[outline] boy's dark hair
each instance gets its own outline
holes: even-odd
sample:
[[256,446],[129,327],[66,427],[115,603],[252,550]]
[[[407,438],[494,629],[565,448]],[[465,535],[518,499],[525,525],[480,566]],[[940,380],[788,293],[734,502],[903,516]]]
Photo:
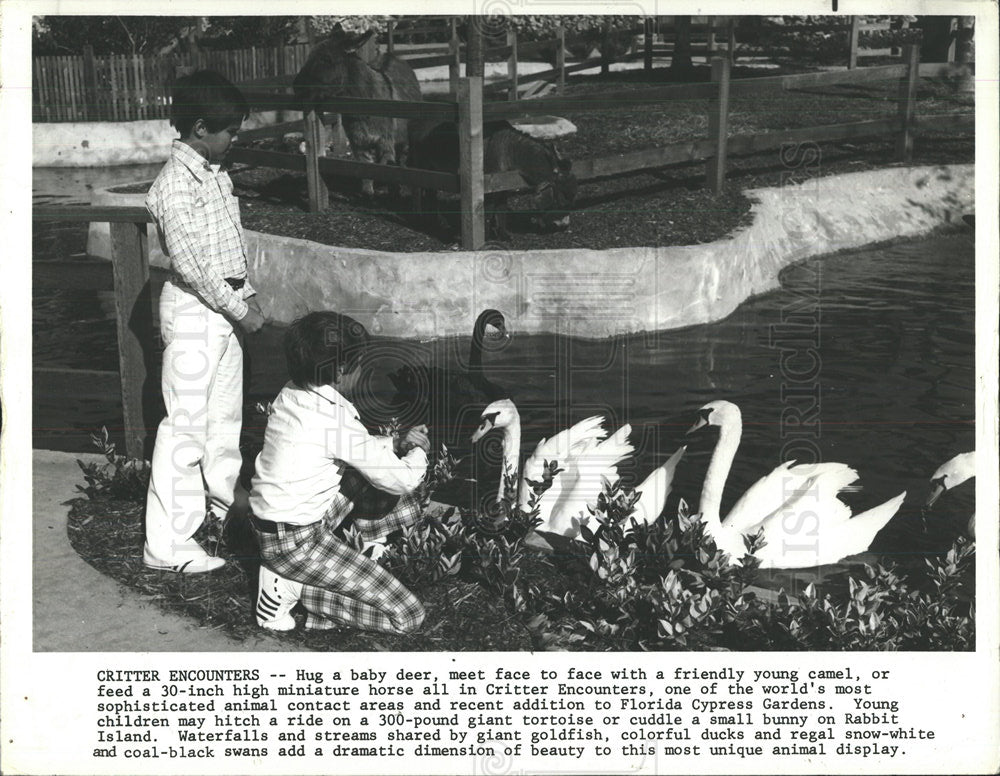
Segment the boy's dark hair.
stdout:
[[198,119],[203,119],[210,133],[218,132],[235,123],[243,121],[249,114],[249,106],[241,91],[225,77],[213,70],[199,70],[177,79],[173,87],[170,115],[170,122],[183,137],[187,137]]
[[330,384],[336,376],[338,366],[343,365],[346,373],[353,372],[360,364],[360,359],[369,342],[369,335],[364,326],[349,316],[334,312],[311,312],[293,322],[285,334],[284,342],[287,368],[291,380],[301,388]]

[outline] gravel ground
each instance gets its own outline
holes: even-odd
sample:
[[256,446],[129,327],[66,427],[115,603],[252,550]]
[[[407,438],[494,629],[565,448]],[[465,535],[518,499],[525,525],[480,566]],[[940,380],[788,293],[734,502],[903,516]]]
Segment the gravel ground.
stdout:
[[[530,230],[526,218],[512,217],[510,239],[501,244],[510,249],[592,248],[683,245],[714,241],[749,223],[750,201],[743,192],[754,187],[785,185],[816,176],[858,171],[893,165],[893,137],[820,144],[816,163],[794,169],[783,164],[778,150],[729,159],[726,189],[717,197],[704,188],[704,163],[696,163],[645,173],[581,183],[569,231],[540,234]],[[331,207],[324,214],[309,214],[305,176],[267,168],[240,168],[232,170],[246,228],[348,247],[393,251],[439,251],[459,248],[456,213],[449,215],[450,227],[443,229],[434,220],[412,213],[407,199],[378,195],[373,205],[362,201],[355,181],[328,180]],[[767,98],[731,100],[730,135],[759,133],[787,128],[883,118],[896,115],[897,83],[891,82],[781,91]],[[564,114],[579,131],[558,141],[560,152],[573,160],[704,138],[707,128],[706,100],[661,102],[614,111]],[[974,138],[971,132],[950,137],[937,133],[922,134],[916,139],[912,164],[974,162]],[[669,70],[654,70],[651,75],[636,71],[580,79],[568,88],[568,95],[599,91],[628,92],[669,80]],[[920,82],[919,115],[973,110],[972,96],[955,91],[950,84],[925,80]],[[735,69],[733,78],[774,75],[785,71]],[[691,80],[707,80],[708,68],[696,68]],[[441,195],[444,208],[453,210],[458,200]],[[514,196],[510,204],[516,211],[521,200]]]

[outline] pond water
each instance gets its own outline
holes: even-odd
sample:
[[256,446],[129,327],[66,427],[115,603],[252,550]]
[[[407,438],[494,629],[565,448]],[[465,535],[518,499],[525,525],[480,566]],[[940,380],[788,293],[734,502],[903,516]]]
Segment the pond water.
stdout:
[[[926,553],[944,551],[975,509],[972,482],[940,499],[936,516],[924,530],[918,508],[927,491],[927,478],[945,459],[974,448],[975,422],[974,387],[974,242],[972,229],[959,228],[952,232],[805,261],[784,271],[780,289],[747,301],[724,321],[679,330],[593,341],[553,335],[514,335],[507,343],[493,343],[483,359],[488,378],[510,389],[522,412],[524,452],[530,452],[538,439],[591,414],[606,413],[609,428],[631,422],[637,454],[623,472],[628,482],[640,479],[681,444],[690,444],[674,485],[695,504],[716,435],[684,436],[702,403],[724,398],[741,406],[745,429],[723,500],[723,513],[751,483],[785,459],[844,461],[858,470],[863,489],[844,498],[858,512],[906,490],[910,495],[899,513],[877,538],[872,551],[910,566]],[[115,330],[108,298],[95,292],[35,290],[33,347],[35,366],[110,370],[116,368]],[[34,394],[35,447],[89,451],[89,433],[103,424],[120,431],[120,402],[108,393],[68,391],[37,379]],[[383,416],[398,412],[386,374],[404,358],[452,366],[464,362],[469,338],[453,338],[427,343],[384,341],[367,383],[371,401]],[[270,327],[250,340],[252,400],[272,397],[284,382],[279,330]],[[34,261],[64,258],[54,252],[81,242],[71,229],[36,225]],[[471,412],[449,431],[456,441],[465,441],[478,420]],[[248,433],[259,436],[261,417],[247,413]],[[815,423],[797,433],[789,421],[797,416]]]

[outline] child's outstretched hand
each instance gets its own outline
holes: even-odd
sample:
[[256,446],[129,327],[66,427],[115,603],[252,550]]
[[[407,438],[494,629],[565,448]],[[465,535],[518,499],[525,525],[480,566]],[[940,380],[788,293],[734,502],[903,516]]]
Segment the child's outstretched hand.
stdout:
[[403,438],[401,444],[401,448],[404,454],[415,447],[419,447],[429,454],[430,450],[430,442],[426,425],[420,425],[410,429]]

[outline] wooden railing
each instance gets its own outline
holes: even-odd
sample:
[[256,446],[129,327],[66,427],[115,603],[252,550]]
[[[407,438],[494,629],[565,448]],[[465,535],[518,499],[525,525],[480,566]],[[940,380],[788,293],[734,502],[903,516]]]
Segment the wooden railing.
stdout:
[[153,369],[155,335],[153,321],[151,281],[163,282],[167,272],[156,267],[152,273],[148,262],[147,225],[152,219],[143,207],[66,207],[36,206],[31,213],[34,221],[87,222],[109,222],[111,229],[112,263],[68,261],[38,262],[33,263],[33,283],[36,287],[109,290],[114,292],[125,444],[126,454],[133,458],[148,457],[149,432],[155,420],[149,416],[160,388],[147,385],[147,376]]
[[[326,209],[326,186],[322,184],[322,174],[345,175],[461,194],[462,247],[478,250],[485,242],[483,198],[486,194],[523,189],[526,185],[519,172],[482,174],[482,135],[484,121],[556,114],[620,110],[676,100],[706,100],[708,107],[708,137],[704,139],[600,157],[574,160],[573,170],[578,181],[644,172],[675,164],[706,161],[706,185],[718,194],[725,180],[727,156],[755,153],[795,142],[818,142],[895,134],[896,158],[905,162],[911,155],[913,134],[918,128],[972,127],[974,114],[951,114],[946,120],[916,116],[916,79],[968,73],[967,65],[940,64],[918,65],[916,45],[905,46],[902,64],[847,70],[741,79],[730,79],[731,61],[727,58],[713,59],[711,82],[657,86],[623,95],[620,91],[549,97],[526,100],[485,102],[482,78],[461,78],[456,98],[445,102],[410,102],[352,99],[331,100],[327,106],[331,112],[406,117],[431,117],[459,123],[460,165],[458,175],[325,158],[326,143],[320,119],[311,113],[304,121],[307,153],[303,155],[235,148],[231,153],[234,160],[307,172],[311,208],[315,211]],[[729,137],[729,105],[732,98],[838,84],[857,84],[898,81],[898,109],[896,117]],[[281,105],[288,96],[265,90],[251,93],[258,107]],[[241,134],[243,139],[283,133],[290,124]]]
[[[289,85],[308,57],[309,44],[295,44],[227,50],[204,49],[198,52],[155,57],[122,55],[96,56],[91,45],[79,56],[41,56],[33,59],[33,120],[38,121],[119,121],[166,118],[169,111],[169,84],[177,68],[212,68],[240,85]],[[536,85],[552,81],[560,90],[568,74],[599,66],[605,74],[614,62],[605,41],[611,29],[605,28],[601,56],[572,64],[565,64],[565,47],[581,40],[558,29],[548,40],[523,41],[512,29],[505,45],[488,48],[487,57],[508,59],[508,78],[488,85],[486,94],[505,92],[510,99],[517,99],[525,82]],[[415,69],[447,65],[454,95],[465,49],[458,36],[458,18],[448,17],[447,25],[410,27],[401,34],[429,33],[448,36],[439,43],[408,46],[399,42],[398,22],[392,20],[381,38],[387,50],[405,58]],[[864,17],[854,16],[846,23],[774,26],[767,29],[773,33],[820,31],[843,33],[848,67],[854,68],[859,57],[892,54],[893,49],[866,50],[860,47],[862,33],[902,28],[907,23],[867,22]],[[709,17],[709,24],[692,24],[690,54],[711,59],[723,51],[732,61],[736,50],[736,20]],[[673,55],[675,27],[636,17],[639,25],[629,33],[644,40],[642,49],[619,58],[624,61],[642,58],[646,69],[652,69],[654,58]],[[518,70],[519,62],[546,50],[554,50],[558,61],[553,69],[526,77]],[[534,89],[525,89],[525,96],[532,96]]]

